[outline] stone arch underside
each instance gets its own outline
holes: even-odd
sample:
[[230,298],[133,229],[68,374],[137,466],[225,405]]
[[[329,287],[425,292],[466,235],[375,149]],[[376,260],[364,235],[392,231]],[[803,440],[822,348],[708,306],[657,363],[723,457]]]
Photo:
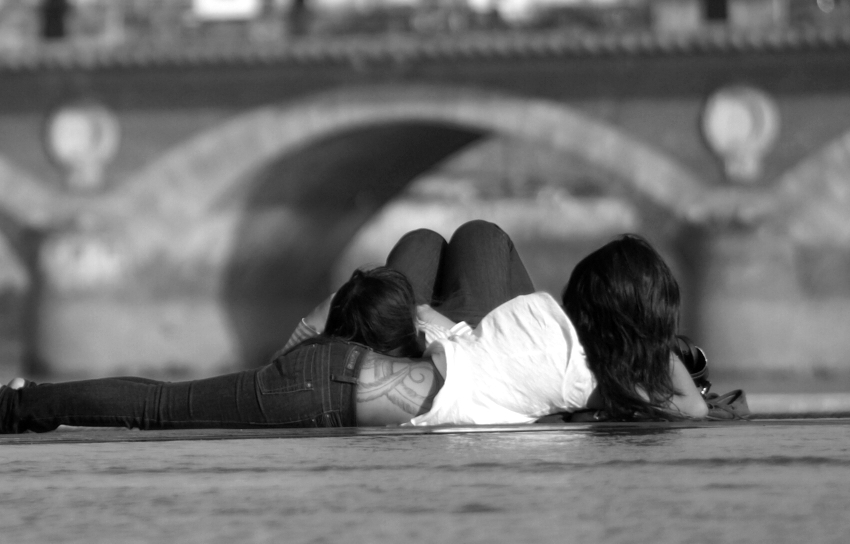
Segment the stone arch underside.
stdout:
[[482,133],[501,133],[578,155],[588,162],[602,166],[632,184],[637,191],[679,216],[698,214],[712,199],[697,177],[673,160],[611,126],[583,115],[565,105],[547,101],[513,97],[474,90],[393,86],[361,89],[347,89],[319,95],[299,102],[265,107],[240,115],[224,125],[208,131],[177,147],[124,184],[116,196],[162,214],[186,217],[200,217],[248,179],[248,173],[280,156],[301,148],[308,142],[355,128],[397,123],[428,123]]

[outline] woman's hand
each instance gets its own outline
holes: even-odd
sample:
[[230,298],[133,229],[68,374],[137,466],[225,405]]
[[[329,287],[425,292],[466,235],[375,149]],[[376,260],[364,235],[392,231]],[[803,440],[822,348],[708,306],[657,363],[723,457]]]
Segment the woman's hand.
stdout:
[[449,330],[457,324],[443,315],[429,305],[425,304],[417,306],[417,318],[421,321],[442,327]]

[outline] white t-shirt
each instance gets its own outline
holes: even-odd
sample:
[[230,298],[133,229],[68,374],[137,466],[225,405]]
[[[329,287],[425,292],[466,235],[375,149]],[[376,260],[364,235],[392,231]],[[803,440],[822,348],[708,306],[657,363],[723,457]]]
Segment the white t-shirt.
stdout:
[[426,350],[435,359],[444,357],[447,370],[444,385],[436,396],[430,411],[411,420],[412,425],[529,423],[547,414],[583,409],[596,385],[574,327],[556,301],[549,294],[543,292],[514,298],[490,312],[473,331],[460,327],[447,337],[435,340]]

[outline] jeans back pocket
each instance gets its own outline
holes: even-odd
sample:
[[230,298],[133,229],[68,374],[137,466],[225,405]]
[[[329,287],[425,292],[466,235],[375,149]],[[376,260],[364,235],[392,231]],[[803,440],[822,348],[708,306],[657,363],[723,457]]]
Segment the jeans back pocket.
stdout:
[[260,391],[265,394],[286,393],[313,390],[315,382],[315,367],[320,350],[315,349],[316,345],[307,345],[292,350],[280,356],[257,372],[257,379]]

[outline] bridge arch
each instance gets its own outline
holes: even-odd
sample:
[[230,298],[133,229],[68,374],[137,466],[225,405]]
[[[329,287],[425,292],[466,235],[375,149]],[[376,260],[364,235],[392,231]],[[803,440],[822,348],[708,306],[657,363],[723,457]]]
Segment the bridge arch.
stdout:
[[356,128],[385,124],[419,122],[463,128],[484,133],[499,133],[572,153],[615,174],[632,185],[635,190],[676,216],[703,215],[708,190],[693,174],[670,158],[605,123],[586,116],[562,104],[536,99],[520,98],[473,89],[388,86],[339,90],[310,97],[299,102],[268,106],[245,113],[178,146],[124,183],[116,196],[139,203],[162,214],[187,218],[201,217],[226,195],[234,193],[252,170],[311,141]]

